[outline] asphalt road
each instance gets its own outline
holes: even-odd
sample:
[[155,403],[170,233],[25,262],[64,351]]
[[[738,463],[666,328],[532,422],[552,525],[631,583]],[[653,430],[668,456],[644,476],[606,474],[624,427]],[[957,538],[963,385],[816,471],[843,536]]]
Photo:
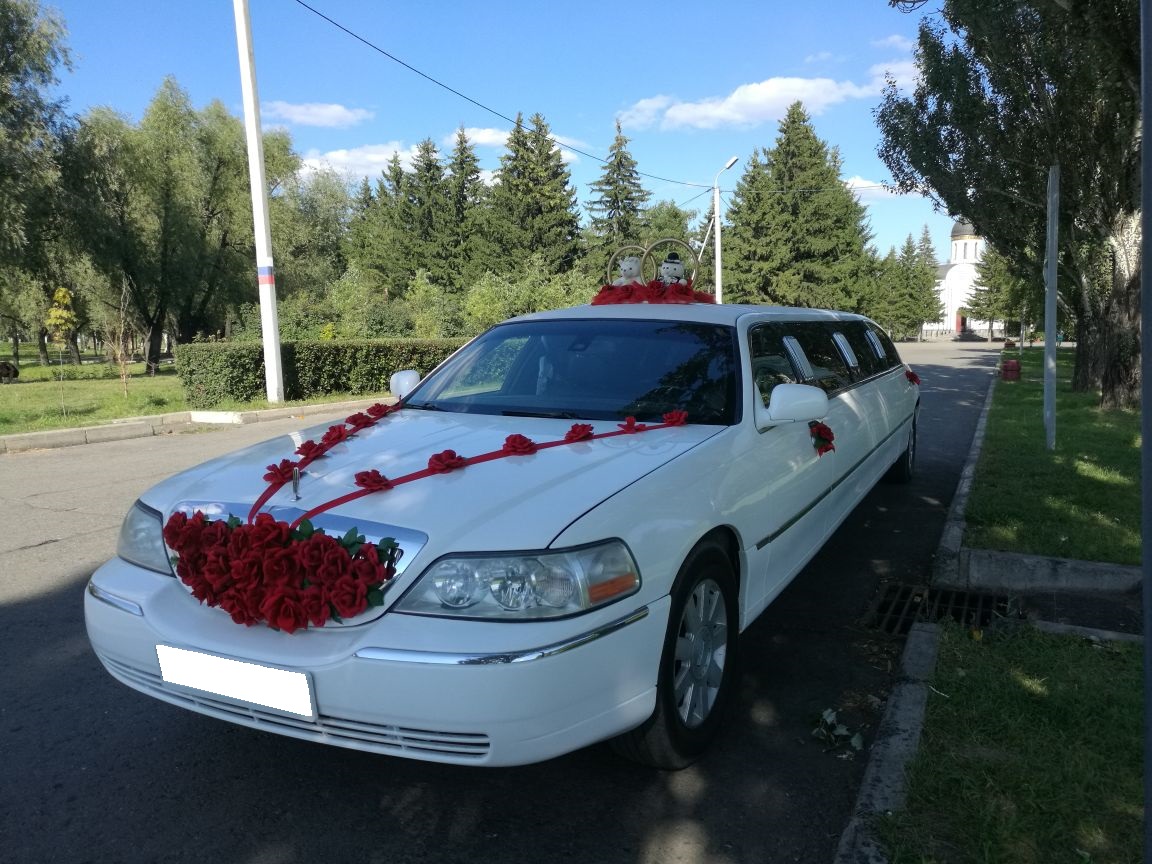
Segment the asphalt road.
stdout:
[[871,740],[902,644],[864,628],[861,622],[881,580],[924,581],[975,429],[997,355],[984,344],[939,342],[899,347],[923,379],[918,476],[909,486],[880,485],[867,497],[807,569],[742,637],[743,671],[740,696],[724,735],[699,763],[680,773],[653,772],[619,760],[605,746],[594,747],[543,764],[513,769],[467,769],[364,754],[256,732],[171,707],[125,688],[106,674],[89,649],[82,618],[82,594],[88,573],[114,552],[118,523],[138,493],[164,476],[219,453],[305,425],[302,420],[0,456],[0,794],[0,861],[15,864],[91,862],[225,862],[233,864],[303,864],[307,862],[634,862],[641,863],[830,862],[852,808],[867,756],[831,750],[811,735],[824,708],[838,709],[851,730]]

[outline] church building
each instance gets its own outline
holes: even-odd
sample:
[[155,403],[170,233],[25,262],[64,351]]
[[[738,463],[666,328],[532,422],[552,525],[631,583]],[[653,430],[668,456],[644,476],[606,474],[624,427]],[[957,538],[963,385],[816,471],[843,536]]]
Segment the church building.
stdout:
[[989,322],[972,320],[966,310],[972,290],[977,281],[977,264],[982,260],[986,247],[986,241],[977,235],[973,226],[964,220],[955,221],[951,231],[950,256],[948,263],[938,265],[936,289],[945,312],[940,322],[927,322],[924,327],[925,335],[959,334],[966,330],[987,331]]

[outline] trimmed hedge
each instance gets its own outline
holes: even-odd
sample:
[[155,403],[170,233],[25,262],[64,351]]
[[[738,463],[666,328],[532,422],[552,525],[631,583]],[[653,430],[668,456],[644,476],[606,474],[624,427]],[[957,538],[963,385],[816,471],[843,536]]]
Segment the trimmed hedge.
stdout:
[[[378,393],[387,391],[391,374],[402,369],[415,369],[425,375],[468,340],[457,339],[410,339],[286,342],[281,345],[285,395],[287,400],[306,399],[329,393]],[[249,402],[265,398],[266,390],[262,343],[192,343],[180,345],[176,352],[176,367],[189,407],[196,409],[208,409],[225,402]]]

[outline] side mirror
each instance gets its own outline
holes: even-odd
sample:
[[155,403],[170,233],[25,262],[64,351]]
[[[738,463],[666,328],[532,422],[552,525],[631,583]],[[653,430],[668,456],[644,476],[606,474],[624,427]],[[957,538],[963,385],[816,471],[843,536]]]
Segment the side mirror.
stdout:
[[826,393],[818,387],[802,384],[782,383],[772,389],[768,405],[764,405],[759,397],[755,398],[754,415],[757,428],[763,430],[772,426],[788,423],[807,422],[823,418],[828,412],[828,401]]
[[390,378],[389,389],[392,394],[401,400],[403,399],[414,390],[421,380],[420,374],[414,370],[403,370],[392,374]]

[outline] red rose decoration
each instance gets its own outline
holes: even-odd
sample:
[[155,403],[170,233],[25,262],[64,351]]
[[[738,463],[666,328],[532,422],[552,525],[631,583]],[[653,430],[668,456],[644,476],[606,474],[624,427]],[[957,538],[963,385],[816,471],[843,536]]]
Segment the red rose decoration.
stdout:
[[293,469],[297,467],[297,463],[287,459],[282,459],[278,465],[267,465],[267,473],[263,474],[263,479],[270,484],[283,484],[291,481],[293,474]]
[[352,433],[346,425],[338,424],[329,427],[326,433],[322,436],[321,443],[329,448],[346,440]]
[[645,424],[638,424],[634,416],[627,416],[625,423],[618,424],[619,428],[625,432],[631,434],[644,431],[648,428]]
[[685,425],[687,421],[687,411],[675,410],[662,415],[663,422],[670,426],[678,426]]
[[398,404],[394,405],[387,405],[383,403],[377,403],[367,408],[367,414],[376,420],[378,420],[395,411],[399,410],[400,406]]
[[921,381],[918,375],[909,367],[905,367],[905,377],[911,384],[920,385]]
[[818,457],[835,450],[834,442],[835,438],[834,434],[830,428],[825,423],[814,421],[809,424],[810,431]]
[[304,458],[302,461],[311,461],[321,456],[326,452],[328,448],[312,440],[307,440],[300,445],[294,452]]
[[318,585],[314,585],[300,593],[299,601],[309,624],[315,627],[322,627],[329,619],[331,615],[330,603],[323,590]]
[[593,437],[593,426],[590,424],[583,424],[577,423],[572,426],[564,436],[565,441],[571,443],[589,439]]
[[265,597],[260,609],[262,617],[273,627],[290,634],[307,625],[307,611],[294,595],[285,589],[278,589]]
[[428,469],[435,473],[447,473],[463,467],[467,464],[467,459],[457,454],[454,450],[449,449],[436,454],[429,458],[428,463]]
[[255,522],[247,528],[251,535],[250,545],[255,548],[265,549],[271,547],[283,546],[289,542],[291,533],[289,527],[286,523],[277,520],[269,514],[261,513],[256,516]]
[[375,468],[367,471],[362,471],[355,474],[354,482],[357,487],[371,491],[380,491],[394,488],[391,482]]
[[502,447],[502,452],[511,455],[529,455],[537,452],[537,445],[530,439],[520,434],[512,434],[507,437]]
[[366,587],[363,582],[350,575],[344,575],[338,579],[329,591],[329,598],[337,614],[342,618],[351,618],[363,611],[367,605]]
[[352,427],[353,433],[372,426],[376,421],[369,415],[363,412],[358,412],[346,418],[345,423]]

